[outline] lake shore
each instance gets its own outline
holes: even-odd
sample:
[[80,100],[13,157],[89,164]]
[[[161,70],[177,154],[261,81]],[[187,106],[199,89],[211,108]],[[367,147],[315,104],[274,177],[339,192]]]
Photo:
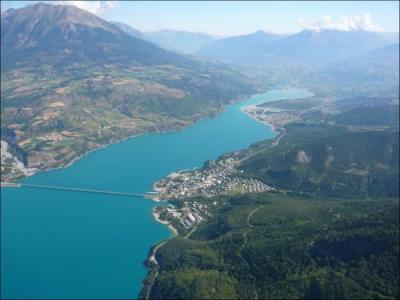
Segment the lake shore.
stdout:
[[167,225],[171,232],[173,233],[174,237],[179,235],[179,234],[176,228],[172,226],[172,224],[170,222],[160,219],[160,215],[156,212],[155,212],[153,208],[152,214],[155,220],[160,223],[166,225]]
[[[92,153],[103,149],[109,146],[123,142],[129,139],[134,138],[145,135],[152,134],[174,132],[178,132],[190,126],[199,121],[209,118],[215,117],[215,115],[205,115],[199,118],[195,118],[181,127],[172,129],[168,128],[164,130],[158,130],[145,132],[138,134],[131,135],[118,139],[118,138],[110,140],[108,143],[102,144],[92,149],[88,150],[84,153],[74,158],[70,161],[64,165],[57,166],[45,168],[41,169],[36,167],[25,167],[27,171],[25,176],[15,179],[8,179],[3,182],[21,183],[25,179],[30,177],[38,173],[47,172],[67,168],[73,165],[77,161]],[[253,116],[244,109],[256,105],[248,105],[241,108],[240,110],[247,115],[256,120],[270,127],[274,133],[278,134],[279,133],[273,124],[268,123],[260,120]],[[231,101],[226,105],[230,105],[241,101],[246,99],[246,97],[252,97],[252,95],[244,95],[238,98]],[[225,104],[218,112],[217,115],[221,113],[225,110]],[[159,199],[153,198],[154,201],[159,202]],[[169,125],[162,125],[167,127]]]
[[[27,171],[24,176],[21,176],[17,178],[8,178],[3,182],[21,183],[25,179],[39,173],[52,171],[67,168],[73,165],[77,161],[92,153],[103,149],[109,146],[123,142],[129,139],[135,138],[141,136],[152,134],[165,133],[174,132],[178,132],[200,121],[205,119],[214,117],[224,111],[224,105],[218,111],[216,115],[213,113],[200,116],[195,116],[192,120],[188,121],[182,121],[182,125],[176,127],[176,124],[159,124],[156,126],[161,126],[163,129],[152,130],[119,138],[113,138],[107,143],[96,146],[92,149],[87,150],[86,152],[80,155],[75,157],[71,160],[65,164],[57,166],[41,168],[33,167],[25,167]],[[249,96],[248,95],[244,95],[232,101],[228,104],[239,102]]]
[[[243,99],[245,102],[234,104],[232,108],[225,105],[222,113],[212,118],[202,118],[201,122],[194,122],[193,126],[186,126],[169,134],[159,134],[152,132],[145,138],[128,137],[114,142],[115,144],[124,142],[128,145],[111,147],[93,155],[95,159],[90,159],[75,163],[79,159],[102,148],[107,148],[108,144],[89,151],[71,161],[67,165],[71,170],[45,174],[31,181],[36,184],[51,185],[89,186],[94,189],[103,187],[123,191],[134,190],[149,194],[144,197],[155,202],[127,199],[127,198],[108,201],[94,197],[87,202],[80,199],[91,198],[77,193],[73,196],[61,192],[56,204],[50,192],[36,190],[35,193],[40,193],[38,200],[51,203],[43,207],[48,209],[46,215],[53,215],[58,208],[58,202],[65,203],[65,207],[72,210],[67,213],[74,217],[77,209],[90,215],[93,209],[103,211],[104,217],[99,225],[88,228],[88,234],[93,235],[95,241],[102,245],[105,238],[112,240],[116,236],[122,235],[130,249],[125,252],[126,247],[115,249],[124,253],[114,260],[104,260],[106,270],[114,270],[116,262],[126,267],[125,261],[131,261],[129,274],[117,279],[122,283],[129,275],[129,283],[124,283],[129,293],[132,289],[139,294],[140,286],[152,265],[143,266],[144,253],[135,250],[153,247],[159,241],[166,241],[176,236],[178,227],[160,219],[159,215],[150,214],[153,207],[159,207],[166,199],[158,199],[157,195],[151,193],[153,183],[164,176],[178,170],[198,168],[207,160],[213,160],[226,153],[243,149],[261,140],[275,137],[270,126],[265,126],[244,115],[239,109],[244,105],[265,99],[269,101],[305,92],[295,90],[290,92],[284,91],[268,92],[255,99]],[[16,203],[15,199],[24,203],[18,209],[31,209],[35,204],[29,199],[30,191],[7,189],[9,203]],[[65,230],[72,236],[82,233],[76,227],[86,228],[87,218],[79,212],[77,226],[70,227],[70,217],[58,223],[60,230]],[[29,226],[23,233],[18,233],[21,237],[34,234],[41,236],[52,233],[53,227],[40,232],[33,232]],[[85,277],[86,269],[81,268],[80,260],[74,258],[70,264]],[[107,257],[109,249],[104,247],[95,249],[99,256]],[[100,235],[97,229],[107,225],[109,236]],[[66,248],[63,242],[54,246],[59,253],[64,253]],[[53,273],[61,270],[50,264],[43,267]],[[18,228],[12,218],[6,218],[12,225],[8,228]],[[32,217],[32,222],[42,222],[43,217]],[[100,275],[91,282],[95,285],[103,279]],[[48,250],[51,241],[46,239],[43,246]],[[35,260],[27,262],[35,269]],[[126,228],[125,221],[129,226],[129,232],[120,228]],[[93,243],[86,245],[91,252]],[[117,215],[109,211],[116,208]],[[75,252],[75,246],[68,243]],[[208,146],[212,139],[213,147]],[[82,179],[76,177],[82,173]],[[89,217],[91,222],[98,222]],[[19,281],[19,274],[14,274]],[[120,217],[126,213],[125,219]],[[73,200],[74,207],[70,207]],[[132,235],[134,240],[130,242]],[[35,281],[33,277],[29,281]],[[35,291],[40,295],[41,291]]]
[[255,116],[247,110],[246,109],[258,106],[256,105],[247,105],[249,106],[245,106],[240,109],[242,112],[251,118],[265,125],[266,125],[271,128],[272,131],[277,135],[281,132],[280,127],[279,127],[274,124],[267,122],[263,120],[261,120]]

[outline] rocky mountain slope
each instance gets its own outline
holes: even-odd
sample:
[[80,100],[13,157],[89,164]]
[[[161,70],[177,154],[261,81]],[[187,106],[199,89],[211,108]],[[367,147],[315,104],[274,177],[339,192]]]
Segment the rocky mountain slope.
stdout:
[[210,44],[217,39],[205,33],[192,32],[173,30],[162,30],[150,32],[143,32],[124,23],[118,22],[110,22],[117,26],[123,31],[128,34],[132,36],[143,40],[148,41],[162,48],[184,54],[189,54],[193,55],[200,49],[206,45]]
[[[90,150],[126,137],[152,131],[169,130],[180,128],[204,116],[212,115],[221,110],[223,104],[256,91],[254,82],[222,65],[192,58],[162,49],[148,42],[130,36],[114,25],[88,12],[72,6],[38,4],[19,9],[10,9],[1,14],[1,60],[2,64],[1,81],[1,125],[2,139],[8,143],[8,149],[30,168],[46,169],[63,166]],[[13,179],[12,173],[2,172],[2,179]]]

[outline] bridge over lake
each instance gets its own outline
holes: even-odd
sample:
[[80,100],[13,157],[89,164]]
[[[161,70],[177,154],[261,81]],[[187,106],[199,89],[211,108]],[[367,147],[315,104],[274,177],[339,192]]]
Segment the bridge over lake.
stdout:
[[79,188],[66,187],[56,186],[45,185],[31,184],[24,184],[26,183],[18,185],[21,187],[34,188],[42,189],[57,190],[76,192],[94,193],[101,194],[115,195],[133,197],[138,197],[143,198],[141,197],[149,196],[148,194],[136,193],[121,192],[102,190],[93,189]]

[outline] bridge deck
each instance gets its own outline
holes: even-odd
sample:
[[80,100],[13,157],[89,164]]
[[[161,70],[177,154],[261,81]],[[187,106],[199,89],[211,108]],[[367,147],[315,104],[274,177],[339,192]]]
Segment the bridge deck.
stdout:
[[137,193],[117,192],[113,191],[99,190],[91,189],[79,188],[75,188],[56,186],[43,185],[31,184],[21,184],[21,187],[35,188],[44,189],[58,190],[69,191],[77,192],[96,193],[102,194],[117,195],[123,196],[138,197],[144,197],[145,195],[146,194]]

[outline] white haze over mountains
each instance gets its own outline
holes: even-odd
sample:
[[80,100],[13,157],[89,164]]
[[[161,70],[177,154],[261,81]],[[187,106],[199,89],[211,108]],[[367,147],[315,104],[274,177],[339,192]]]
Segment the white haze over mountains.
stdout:
[[370,14],[365,14],[361,16],[360,15],[346,16],[343,17],[339,20],[335,20],[330,16],[325,16],[318,18],[320,19],[309,21],[311,20],[298,19],[298,25],[305,29],[311,29],[309,30],[319,31],[324,29],[333,30],[348,31],[361,30],[375,32],[379,32],[383,31],[381,27],[372,21]]
[[72,5],[98,15],[102,14],[106,11],[113,8],[117,7],[118,3],[117,1],[57,1],[53,4]]
[[[307,29],[315,31],[319,31],[325,29],[329,30],[352,31],[360,30],[374,32],[382,32],[383,30],[380,26],[373,21],[370,14],[365,14],[363,15],[358,15],[344,16],[339,19],[335,19],[330,16],[321,16],[320,18],[312,20],[307,20],[302,18],[297,20],[297,23],[300,29]],[[53,4],[72,5],[100,16],[104,14],[108,11],[118,7],[118,1],[63,1],[54,1]],[[279,30],[276,28],[268,26],[270,24],[265,24],[261,29],[266,32],[278,34]],[[219,36],[219,38],[230,36],[233,34]]]

